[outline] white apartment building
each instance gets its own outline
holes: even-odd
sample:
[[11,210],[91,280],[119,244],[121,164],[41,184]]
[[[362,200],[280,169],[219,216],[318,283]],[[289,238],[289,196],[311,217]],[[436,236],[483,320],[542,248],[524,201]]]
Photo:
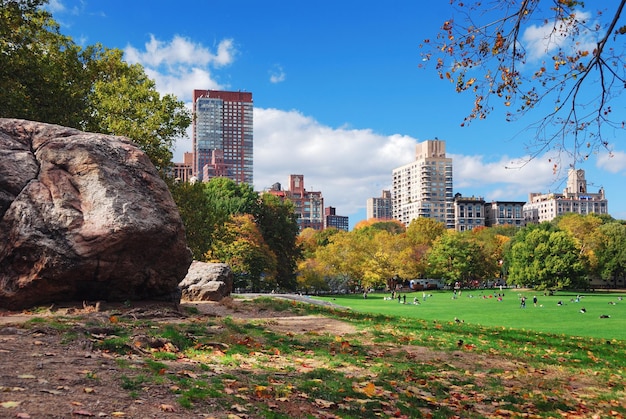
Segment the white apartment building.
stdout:
[[602,214],[608,214],[608,202],[605,196],[604,188],[600,188],[597,193],[592,193],[588,192],[586,179],[584,170],[569,169],[567,185],[562,194],[554,193],[543,194],[539,193],[530,193],[529,198],[529,202],[524,205],[523,210],[526,223],[540,223],[544,221],[550,221],[560,215],[567,213],[576,213],[584,215],[589,213]]
[[392,206],[393,218],[408,226],[413,219],[420,217],[433,218],[445,224],[448,229],[455,229],[454,210],[452,159],[445,156],[445,141],[436,139],[417,143],[415,161],[393,170],[393,181]]

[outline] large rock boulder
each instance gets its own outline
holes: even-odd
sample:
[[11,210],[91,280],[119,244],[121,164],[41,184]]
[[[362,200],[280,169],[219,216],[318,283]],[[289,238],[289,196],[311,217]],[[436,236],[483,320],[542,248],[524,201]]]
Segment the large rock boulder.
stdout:
[[167,187],[146,155],[127,138],[83,132],[59,126],[28,121],[0,118],[0,308],[19,309],[50,302],[77,300],[100,300],[117,301],[151,299],[177,301],[179,297],[178,284],[185,276],[192,259],[191,253],[187,246],[182,222],[176,206]]
[[206,263],[197,261],[193,261],[186,276],[179,285],[182,293],[182,300],[193,301],[219,301],[228,296],[232,293],[233,281],[233,276],[229,265],[222,263]]

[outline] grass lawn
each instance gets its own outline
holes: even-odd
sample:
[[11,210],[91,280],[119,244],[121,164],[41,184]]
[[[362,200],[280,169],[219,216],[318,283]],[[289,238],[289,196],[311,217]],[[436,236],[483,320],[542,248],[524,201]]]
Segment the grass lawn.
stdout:
[[[422,291],[400,294],[406,297],[406,305],[395,300],[389,300],[391,293],[369,293],[367,300],[360,294],[330,296],[316,298],[332,302],[359,312],[372,313],[431,321],[448,322],[457,319],[465,323],[490,327],[500,327],[577,336],[609,339],[626,340],[626,299],[620,300],[625,294],[601,292],[579,294],[562,291],[550,296],[530,290],[504,289],[501,301],[496,297],[500,290],[487,290],[464,290],[454,299],[452,291],[429,291],[424,302]],[[521,309],[520,296],[526,296],[526,307]],[[537,296],[537,306],[533,304],[533,296]],[[414,297],[418,298],[420,304],[413,304]],[[581,295],[580,301],[576,302],[577,295]],[[579,312],[583,307],[586,313]],[[611,316],[604,319],[600,316]],[[557,305],[560,300],[563,304]]]

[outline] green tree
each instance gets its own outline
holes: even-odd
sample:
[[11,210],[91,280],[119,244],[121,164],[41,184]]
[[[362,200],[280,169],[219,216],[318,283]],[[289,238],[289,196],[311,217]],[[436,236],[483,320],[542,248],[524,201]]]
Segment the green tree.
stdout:
[[265,242],[261,233],[251,214],[233,215],[226,224],[223,235],[217,240],[213,242],[212,247],[205,257],[207,261],[218,261],[226,263],[230,266],[236,279],[235,286],[242,288],[250,287],[254,292],[271,290],[275,287],[276,257]]
[[508,256],[510,262],[508,267],[509,281],[518,285],[531,286],[539,289],[586,288],[588,284],[585,279],[587,271],[579,249],[574,238],[566,232],[543,227],[529,229],[516,238]]
[[[498,233],[504,230],[494,228],[478,227],[466,232],[469,236],[470,240],[473,240],[481,250],[482,259],[480,262],[481,267],[480,271],[483,279],[490,279],[502,276],[502,267],[506,245],[510,241],[510,237]],[[509,229],[515,229],[513,226]]]
[[129,137],[142,149],[161,173],[165,174],[171,163],[171,149],[175,138],[183,136],[191,122],[190,115],[183,102],[170,95],[161,96],[140,65],[130,65],[123,61],[122,50],[105,48],[100,45],[89,46],[83,49],[74,43],[71,38],[60,34],[58,25],[42,7],[48,2],[44,0],[0,0],[0,115],[57,124],[83,130]]
[[617,281],[619,277],[623,278],[626,273],[626,226],[617,222],[610,222],[599,227],[599,233],[600,237],[595,251],[598,261],[598,271],[602,279],[609,281],[613,281],[613,286],[617,288]]
[[15,0],[0,0],[0,116],[10,118],[18,118],[51,123],[78,128],[87,115],[88,101],[87,96],[91,86],[85,69],[80,47],[76,46],[70,38],[60,34],[58,25],[42,7],[48,1],[44,0],[19,1]]
[[216,224],[215,215],[210,206],[209,201],[205,192],[205,184],[201,183],[176,182],[171,179],[166,179],[173,198],[177,206],[186,231],[187,244],[191,250],[195,260],[204,260],[204,255],[210,250],[212,243]]
[[164,173],[171,166],[172,154],[171,149],[176,138],[185,136],[185,131],[192,121],[183,101],[178,101],[174,95],[160,95],[153,80],[149,79],[142,66],[138,64],[130,65],[123,61],[123,51],[115,49],[107,49],[97,45],[86,48],[85,53],[88,57],[87,70],[93,79],[89,99],[89,115],[84,124],[84,130],[129,137],[146,153],[156,167]]
[[469,239],[467,235],[452,231],[445,231],[447,232],[435,240],[431,250],[428,254],[428,272],[430,276],[437,278],[443,278],[449,286],[458,281],[465,284],[482,277],[482,270],[484,257],[479,246],[474,241]]
[[288,290],[295,290],[297,285],[296,274],[297,263],[302,258],[302,251],[297,242],[299,229],[293,205],[289,200],[282,201],[277,197],[268,193],[263,193],[260,198],[260,208],[255,220],[262,234],[265,241],[276,257],[277,268],[276,273],[276,282],[279,287]]
[[239,184],[229,178],[221,177],[209,179],[209,182],[203,183],[208,205],[212,216],[206,221],[211,223],[211,228],[213,232],[212,240],[218,239],[225,233],[223,231],[231,217],[237,215],[249,214],[256,218],[259,210],[259,196],[250,185],[243,183]]
[[453,17],[443,22],[437,38],[424,40],[423,66],[434,60],[439,77],[450,82],[457,92],[470,92],[474,98],[474,105],[462,125],[468,125],[473,119],[485,119],[495,107],[493,101],[500,102],[506,107],[506,121],[518,119],[542,105],[541,115],[535,119],[535,156],[549,148],[565,150],[576,159],[584,160],[600,149],[608,148],[609,141],[603,137],[605,127],[612,136],[615,129],[625,129],[621,113],[613,111],[611,104],[622,91],[626,80],[626,67],[622,64],[623,40],[626,29],[620,22],[626,0],[614,1],[611,5],[573,0],[546,1],[538,0],[514,2],[506,1],[484,2],[477,0],[451,0]]

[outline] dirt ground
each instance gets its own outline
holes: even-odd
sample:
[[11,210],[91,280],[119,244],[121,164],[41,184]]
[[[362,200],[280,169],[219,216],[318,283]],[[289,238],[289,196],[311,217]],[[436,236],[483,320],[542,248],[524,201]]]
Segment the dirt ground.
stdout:
[[[80,315],[82,320],[72,326],[75,331],[97,333],[89,324],[105,324],[112,311],[127,316],[154,321],[169,322],[201,321],[217,317],[230,317],[234,319],[266,319],[268,328],[285,333],[329,332],[338,335],[356,332],[350,324],[327,318],[314,316],[294,316],[268,310],[254,311],[237,309],[240,300],[234,299],[228,305],[212,302],[182,303],[180,309],[170,305],[145,303],[128,308],[121,305],[110,305],[97,308],[93,305],[78,304],[52,308],[48,311],[33,313],[24,312],[14,313],[0,311],[0,418],[51,418],[110,417],[140,418],[239,417],[225,412],[190,413],[180,407],[173,392],[166,388],[141,393],[141,398],[132,398],[130,392],[121,388],[120,383],[121,369],[118,365],[119,357],[93,349],[93,343],[85,338],[62,343],[63,333],[43,323],[39,326],[24,328],[23,324],[34,317],[73,316]],[[184,371],[190,367],[183,362],[168,365],[168,372]],[[142,357],[130,355],[126,358],[129,363],[142,363]],[[192,316],[184,313],[194,312]]]
[[[112,314],[154,322],[208,322],[228,317],[236,321],[260,321],[268,329],[287,334],[311,333],[318,334],[328,333],[337,336],[361,333],[350,324],[333,319],[315,316],[295,316],[291,313],[245,307],[241,307],[243,300],[229,298],[227,303],[204,302],[182,303],[179,308],[172,305],[146,302],[127,307],[121,304],[97,306],[84,303],[51,308],[35,313],[22,312],[18,313],[0,312],[0,418],[79,418],[83,417],[148,419],[153,418],[252,418],[248,415],[224,411],[216,404],[210,404],[201,411],[184,409],[179,404],[175,392],[167,385],[156,385],[140,389],[139,396],[121,387],[121,378],[133,365],[139,370],[145,366],[146,354],[129,352],[126,356],[115,355],[93,348],[93,341],[84,337],[110,334],[103,325],[110,324]],[[446,363],[464,369],[497,368],[508,371],[528,370],[528,366],[494,356],[456,350],[452,355],[424,347],[412,345],[408,346],[380,347],[376,350],[391,352],[397,351],[420,360],[445,359]],[[539,377],[541,381],[559,380],[567,383],[568,391],[574,396],[579,389],[598,387],[593,377],[580,376],[563,378],[557,367],[527,374],[526,381]],[[196,367],[189,359],[184,358],[167,362],[167,374],[191,374]],[[23,327],[27,321],[36,317],[49,317],[52,322],[55,316],[77,320],[69,323],[70,330],[50,326],[50,322],[30,322],[29,327]],[[302,406],[294,404],[293,411],[296,418]],[[66,342],[62,341],[73,332],[78,337]],[[519,386],[515,379],[511,379],[510,386]]]

